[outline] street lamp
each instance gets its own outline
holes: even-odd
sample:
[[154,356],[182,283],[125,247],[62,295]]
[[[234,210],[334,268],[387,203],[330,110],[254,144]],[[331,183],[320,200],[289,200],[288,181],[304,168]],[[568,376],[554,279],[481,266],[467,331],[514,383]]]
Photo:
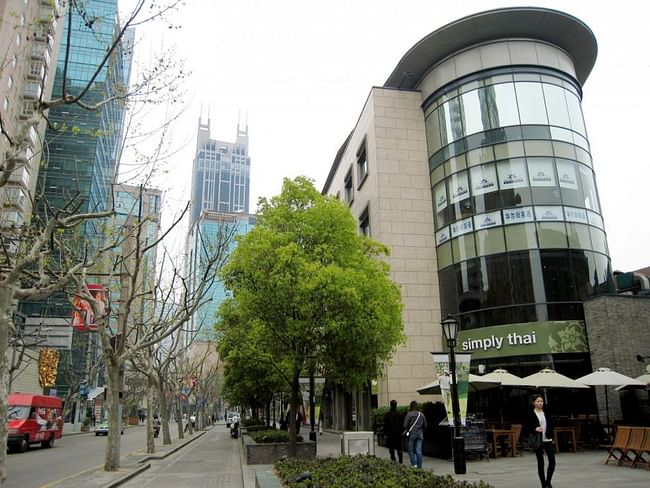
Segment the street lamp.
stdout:
[[449,352],[451,380],[452,412],[453,410],[454,424],[453,451],[454,468],[455,474],[466,474],[466,465],[464,445],[464,438],[461,434],[460,430],[461,426],[460,411],[457,385],[456,366],[455,352],[456,340],[459,328],[459,322],[450,315],[440,323],[447,341]]

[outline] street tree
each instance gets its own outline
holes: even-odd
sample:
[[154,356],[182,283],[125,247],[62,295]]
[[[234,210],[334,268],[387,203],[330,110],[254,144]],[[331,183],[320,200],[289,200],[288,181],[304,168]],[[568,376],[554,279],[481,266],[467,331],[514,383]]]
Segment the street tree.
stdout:
[[[395,349],[404,340],[399,287],[390,279],[388,264],[381,258],[389,253],[387,247],[359,234],[356,222],[346,205],[335,198],[320,194],[307,178],[299,177],[293,180],[285,179],[281,194],[270,199],[260,199],[257,224],[239,243],[222,273],[222,277],[232,296],[222,305],[219,328],[225,330],[230,326],[255,327],[261,350],[267,351],[271,362],[286,365],[288,369],[287,385],[290,391],[290,450],[294,455],[296,438],[295,415],[300,399],[299,379],[317,368],[329,379],[350,388],[358,388],[379,375]],[[233,343],[232,350],[246,353],[245,348]]]
[[[55,203],[42,200],[34,193],[26,195],[30,208],[41,210],[22,222],[2,229],[0,240],[0,445],[6,445],[7,437],[6,420],[7,406],[6,401],[7,351],[9,339],[15,332],[14,316],[20,300],[43,300],[71,286],[79,287],[86,282],[86,272],[99,264],[102,255],[112,244],[105,246],[101,243],[91,246],[79,245],[80,229],[92,222],[99,223],[115,214],[109,202],[105,211],[90,207],[75,192],[64,195],[63,201]],[[144,103],[165,101],[176,96],[176,81],[187,76],[176,62],[163,55],[150,70],[144,69],[132,85],[115,87],[114,93],[101,97],[95,87],[106,67],[118,56],[123,36],[128,28],[150,21],[163,19],[172,12],[180,1],[171,0],[165,4],[155,1],[134,0],[132,13],[126,16],[107,47],[103,59],[95,66],[89,67],[94,73],[84,87],[66,82],[70,59],[77,53],[69,38],[61,40],[59,66],[64,74],[64,80],[58,88],[50,94],[43,90],[17,124],[5,117],[7,112],[0,112],[0,137],[3,149],[0,153],[0,190],[7,188],[13,175],[29,172],[34,179],[39,167],[46,166],[48,159],[40,147],[34,147],[34,135],[46,125],[53,130],[74,135],[81,133],[84,129],[73,124],[57,124],[49,122],[49,110],[62,107],[73,107],[94,112],[111,103],[129,104],[131,100],[138,99]],[[85,2],[74,0],[67,2],[67,13],[53,8],[64,4],[52,1],[52,15],[45,23],[64,22],[63,14],[69,20],[74,12],[85,15]],[[30,35],[42,26],[43,17],[33,24],[19,24],[16,16],[15,30]],[[0,483],[6,479],[6,453],[3,448],[0,452]],[[12,59],[1,59],[0,70],[12,64]],[[3,18],[2,28],[12,29],[10,18]],[[89,30],[97,19],[86,17]],[[54,70],[48,75],[50,80],[54,78]],[[87,286],[82,286],[84,293],[88,295]]]

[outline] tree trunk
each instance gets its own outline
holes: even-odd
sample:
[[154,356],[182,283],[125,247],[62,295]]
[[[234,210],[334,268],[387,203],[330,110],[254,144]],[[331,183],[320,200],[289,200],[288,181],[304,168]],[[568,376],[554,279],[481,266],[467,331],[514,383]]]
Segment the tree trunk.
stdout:
[[176,415],[178,431],[178,439],[183,439],[184,437],[182,421],[182,414],[180,404],[180,399],[176,398]]
[[171,439],[169,423],[169,411],[170,413],[169,405],[165,397],[165,387],[161,384],[159,391],[159,402],[161,411],[160,411],[162,426],[163,441],[163,445],[171,445]]
[[123,361],[110,358],[107,362],[108,384],[108,424],[109,428],[105,456],[104,471],[115,471],[119,470],[121,433],[122,425],[120,399],[119,395],[121,390],[122,368]]
[[297,419],[299,392],[300,388],[299,381],[299,375],[300,371],[295,368],[292,376],[290,409],[289,430],[289,457],[295,457],[297,450],[296,444],[297,440]]
[[14,300],[14,287],[5,284],[0,289],[0,483],[4,483],[7,475],[6,466],[7,426],[6,420],[7,416],[7,396],[9,392],[7,390],[7,353],[9,345],[9,339],[14,326],[13,323],[13,314],[16,308],[16,304]]
[[146,418],[146,452],[149,454],[153,454],[155,451],[155,446],[153,434],[153,403],[154,388],[155,386],[150,378],[148,379],[146,402],[147,413]]

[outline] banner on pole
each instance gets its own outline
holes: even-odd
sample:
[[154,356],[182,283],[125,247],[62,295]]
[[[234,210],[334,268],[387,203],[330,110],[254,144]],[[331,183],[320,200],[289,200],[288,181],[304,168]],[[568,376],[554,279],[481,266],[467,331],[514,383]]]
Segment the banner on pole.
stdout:
[[[447,414],[448,424],[453,427],[453,413],[451,393],[451,387],[452,379],[448,353],[432,353],[434,364],[434,370],[438,378],[443,401]],[[456,375],[458,383],[457,390],[458,394],[461,424],[465,426],[465,420],[467,412],[467,403],[469,384],[469,374],[471,354],[456,354]]]

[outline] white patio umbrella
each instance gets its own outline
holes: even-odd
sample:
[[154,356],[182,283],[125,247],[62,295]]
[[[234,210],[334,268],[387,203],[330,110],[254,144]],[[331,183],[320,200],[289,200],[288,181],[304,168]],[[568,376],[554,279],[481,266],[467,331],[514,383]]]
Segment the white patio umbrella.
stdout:
[[576,380],[587,385],[594,386],[605,386],[605,394],[607,418],[607,425],[610,426],[610,420],[608,400],[608,393],[607,386],[629,386],[644,387],[646,384],[636,379],[626,376],[608,368],[598,368],[597,370]]
[[[634,378],[644,384],[646,389],[650,389],[650,372]],[[634,384],[635,385],[631,385],[625,384],[614,389],[617,391],[632,389],[642,389],[645,387]]]
[[479,377],[485,381],[494,381],[499,383],[499,409],[501,422],[504,422],[503,409],[503,387],[525,388],[532,386],[528,384],[521,378],[511,373],[504,369],[496,369],[493,371]]
[[[482,376],[476,375],[469,373],[469,386],[471,391],[480,391],[486,389],[495,388],[499,386],[499,382],[489,381],[490,380],[484,381]],[[417,392],[424,395],[427,394],[441,394],[441,389],[438,379],[432,382],[416,389]]]
[[546,368],[538,372],[522,378],[523,381],[530,386],[540,389],[543,389],[546,403],[546,388],[589,388],[589,386],[561,374],[552,369]]

